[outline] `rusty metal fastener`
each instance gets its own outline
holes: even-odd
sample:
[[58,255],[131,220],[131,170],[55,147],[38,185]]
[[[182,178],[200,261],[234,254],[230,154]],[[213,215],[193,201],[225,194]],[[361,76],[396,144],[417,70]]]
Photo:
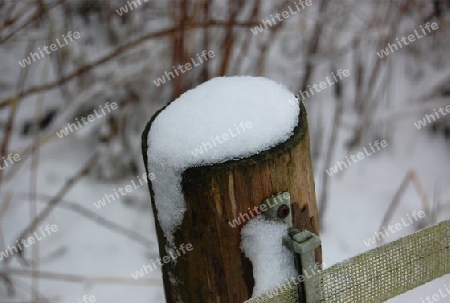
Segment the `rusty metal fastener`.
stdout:
[[290,209],[287,205],[283,204],[278,208],[277,212],[277,216],[282,219],[286,218],[290,213]]

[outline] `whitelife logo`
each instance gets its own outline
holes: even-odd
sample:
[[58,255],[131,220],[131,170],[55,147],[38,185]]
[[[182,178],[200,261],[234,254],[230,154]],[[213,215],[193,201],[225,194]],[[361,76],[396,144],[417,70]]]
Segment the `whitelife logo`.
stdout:
[[[329,266],[324,262],[323,262],[321,267],[320,264],[316,262],[314,265],[309,267],[311,268],[302,270],[302,274],[296,277],[291,277],[290,279],[286,279],[286,282],[282,284],[278,284],[277,287],[271,290],[266,294],[272,299],[277,296],[282,292],[285,292],[290,290],[292,284],[298,285],[313,277],[321,272],[321,268],[325,267],[323,266]],[[307,272],[310,271],[310,274]]]
[[[30,56],[29,56],[21,61],[18,62],[23,69],[26,65],[27,66],[31,65],[31,63],[36,61],[44,57],[46,57],[45,56],[40,47],[38,47],[38,53],[30,52]],[[44,46],[43,49],[47,55],[51,54],[51,52],[54,52],[60,48],[61,48],[69,44],[67,40],[65,35],[62,35],[62,39],[64,40],[65,44],[60,42],[59,38],[56,39],[57,45],[56,44],[52,44],[49,46]],[[72,33],[71,31],[70,31],[66,34],[68,39],[72,42],[75,41],[72,39],[79,39],[80,37],[80,33],[76,31]],[[38,55],[40,54],[41,56]]]
[[[415,35],[411,34],[407,36],[407,38],[403,36],[400,40],[397,37],[396,40],[398,45],[401,49],[402,48],[404,44],[405,46],[415,41],[417,36],[417,40],[427,35],[427,33],[421,24],[420,27],[421,28],[424,35],[420,35],[417,31],[417,29],[413,31]],[[391,53],[398,50],[397,44],[393,43],[395,44],[388,43],[387,47],[377,52],[377,56],[380,58],[387,56]],[[430,24],[430,22],[425,23],[425,27],[430,34],[431,30],[435,30],[439,28],[438,23],[434,22]],[[405,41],[408,40],[409,42]]]
[[[401,230],[406,227],[411,225],[419,220],[425,217],[425,213],[422,211],[418,211],[414,210],[411,215],[411,216],[407,214],[407,220],[406,222],[404,218],[401,218],[401,222],[393,225],[389,225],[387,228],[383,226],[383,231],[381,232],[378,231],[373,234],[375,235],[362,242],[368,247],[376,245],[377,241],[379,242],[379,241],[383,240],[396,232]],[[411,217],[412,216],[414,218],[414,222]]]
[[[348,156],[345,156],[345,160],[341,161],[336,161],[337,164],[325,170],[328,175],[331,176],[334,174],[336,174],[341,170],[345,169],[352,165],[352,162],[355,163],[359,162],[359,160],[362,160],[371,155],[376,153],[376,152],[381,150],[381,148],[384,148],[388,146],[388,144],[386,140],[375,140],[373,147],[371,143],[369,143],[370,149],[371,149],[373,153],[369,152],[365,146],[364,149],[364,153],[360,151],[357,155],[351,154],[349,159]],[[346,160],[347,162],[346,164],[345,161]],[[351,162],[350,159],[352,160]]]
[[[426,298],[420,297],[420,299],[421,301],[418,303],[430,303],[437,302],[444,298],[449,296],[450,294],[450,289],[449,285],[445,284],[444,285],[445,293],[442,288],[440,288],[437,290],[438,292],[431,295],[428,295],[424,297]],[[446,300],[447,302],[449,301],[447,300]]]
[[77,303],[92,303],[96,302],[96,300],[95,296],[91,295],[87,296],[89,295],[84,295],[81,300],[77,298]]
[[326,82],[322,81],[318,84],[314,83],[313,85],[307,85],[307,90],[303,91],[299,91],[297,95],[287,101],[293,106],[299,106],[299,99],[304,100],[314,95],[314,91],[318,93],[327,88],[337,83],[350,75],[350,71],[346,69],[340,69],[335,72],[337,73],[332,72],[331,75],[334,81],[330,80],[328,76],[325,77]]
[[[83,123],[83,126],[77,118],[75,119],[77,122],[78,126],[72,123],[68,123],[66,127],[58,132],[56,132],[57,135],[60,139],[81,128],[85,125],[87,125],[92,122],[96,120],[94,119],[100,118],[106,115],[105,109],[100,104],[99,108],[100,108],[103,115],[99,114],[96,109],[93,110],[94,114],[91,114],[86,117],[82,116],[80,119]],[[104,105],[108,112],[109,113],[113,110],[117,109],[118,107],[117,103],[113,102],[110,105],[108,101],[105,105]]]
[[[15,240],[17,244],[12,246],[13,247],[9,246],[4,251],[0,251],[0,260],[6,259],[7,258],[15,253],[19,253],[18,252],[23,250],[22,244],[25,248],[45,238],[55,232],[59,230],[56,224],[51,225],[47,224],[44,229],[40,228],[40,234],[36,231],[33,233],[34,237],[29,235],[28,239],[21,239],[20,244],[18,240]],[[42,237],[39,236],[41,235]]]
[[261,21],[261,25],[255,26],[256,27],[250,29],[253,34],[256,35],[261,32],[262,32],[269,27],[271,27],[277,24],[277,19],[279,23],[280,22],[281,22],[289,17],[301,12],[302,8],[303,10],[312,5],[312,0],[301,0],[293,3],[295,4],[296,10],[293,10],[289,4],[289,8],[288,6],[289,11],[284,11],[280,14],[281,13],[275,13],[275,19],[271,14],[270,16],[270,20],[266,20],[262,19]]
[[[442,118],[440,117],[445,116],[448,114],[446,113],[450,113],[450,105],[447,105],[445,108],[445,112],[443,107],[439,107],[439,112],[440,112],[442,116],[439,116],[439,114],[436,109],[434,109],[434,113],[430,115],[426,114],[424,119],[418,121],[415,123],[414,124],[417,129],[421,129],[421,128],[426,126],[429,123],[435,122],[436,120]],[[432,121],[431,122],[431,117],[434,120]]]
[[[215,57],[215,55],[214,51],[210,50],[208,51],[204,50],[201,55],[201,57],[198,53],[197,56],[198,61],[195,60],[195,58],[191,58],[192,65],[188,62],[183,65],[179,64],[177,67],[173,66],[173,72],[168,72],[166,71],[162,77],[158,77],[157,80],[153,81],[156,86],[158,87],[162,84],[166,84],[166,80],[169,81],[180,75],[178,72],[179,71],[184,74],[185,72],[190,70],[194,67],[198,66],[207,61],[210,59]],[[204,61],[202,59],[203,57]]]
[[[151,182],[155,179],[155,175],[152,173],[146,174],[148,173],[144,173],[142,177],[142,179],[138,176],[137,176],[140,186],[136,185],[136,183],[132,179],[130,184],[134,185],[132,189],[131,185],[126,185],[125,188],[121,187],[117,188],[119,192],[122,197],[129,193],[135,189],[139,188],[145,184],[148,184],[148,178]],[[104,194],[104,197],[96,202],[93,203],[96,208],[99,209],[107,205],[107,203],[111,203],[111,202],[116,200],[116,199],[113,194]],[[115,188],[113,189],[115,196],[119,199],[121,198]]]
[[0,170],[3,170],[11,165],[12,165],[16,162],[20,161],[21,159],[19,154],[9,154],[6,160],[3,156],[2,158],[4,166],[1,165],[3,164],[0,164]]
[[[127,1],[127,5],[125,5],[116,10],[115,10],[118,15],[121,16],[127,13],[128,13],[128,8],[129,7],[131,11],[139,5],[140,6],[142,5],[141,0],[136,0],[134,1]],[[142,0],[144,3],[150,1],[148,0]],[[138,2],[139,3],[137,5],[136,2]],[[134,8],[133,8],[132,3],[134,6]],[[128,5],[128,7],[126,6]]]
[[[281,196],[276,196],[275,199],[276,200],[268,199],[267,205],[266,204],[262,204],[259,206],[255,206],[252,211],[252,209],[248,208],[251,218],[250,217],[247,213],[240,213],[238,217],[233,219],[231,219],[233,220],[228,222],[231,227],[234,228],[243,224],[249,221],[258,215],[262,213],[260,212],[265,212],[273,207],[278,205],[276,202],[277,199],[279,199],[279,202],[283,202],[283,199],[287,199],[289,198],[289,194],[288,192],[284,192]],[[274,203],[272,204],[269,202],[273,201]]]
[[[174,249],[170,249],[169,251],[169,255],[164,256],[161,260],[161,258],[157,258],[156,261],[160,267],[170,262],[170,261],[174,261],[178,258],[182,256],[181,255],[178,249],[172,250]],[[149,269],[151,273],[152,271],[157,269],[157,267],[155,263],[155,261],[151,260],[151,264],[143,265],[141,269],[131,274],[133,278],[137,280],[138,279],[144,276],[144,270],[147,274],[149,273],[148,269]],[[182,243],[179,248],[182,252],[184,254],[193,250],[193,246],[190,242],[186,245]]]
[[[234,127],[235,126],[236,133],[232,133],[234,132],[229,127],[228,131],[220,136],[218,134],[215,138],[211,137],[211,140],[212,144],[208,142],[202,142],[202,145],[192,151],[191,152],[192,155],[196,157],[203,154],[203,153],[208,151],[208,147],[210,151],[213,147],[217,147],[217,144],[223,144],[224,142],[241,134],[241,129],[243,133],[244,131],[245,133],[246,129],[251,129],[253,126],[251,122],[247,121],[248,122],[241,121],[239,125],[239,128],[235,123]],[[220,140],[222,139],[223,141]]]

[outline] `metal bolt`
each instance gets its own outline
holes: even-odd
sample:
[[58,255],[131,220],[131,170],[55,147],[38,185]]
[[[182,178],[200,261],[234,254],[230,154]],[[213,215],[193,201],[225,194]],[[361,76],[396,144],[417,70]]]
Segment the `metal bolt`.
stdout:
[[284,204],[280,206],[277,211],[277,216],[282,219],[286,218],[290,213],[290,208],[286,205]]

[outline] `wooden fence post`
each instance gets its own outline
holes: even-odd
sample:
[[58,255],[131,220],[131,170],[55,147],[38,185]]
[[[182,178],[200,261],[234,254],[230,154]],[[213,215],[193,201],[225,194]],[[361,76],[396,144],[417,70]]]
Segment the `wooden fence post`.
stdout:
[[[245,257],[240,248],[242,224],[233,228],[229,223],[241,214],[250,215],[250,211],[262,204],[263,200],[280,191],[289,191],[291,197],[294,227],[308,230],[318,235],[319,231],[318,214],[317,209],[306,112],[304,105],[300,103],[299,125],[294,129],[294,135],[285,142],[259,154],[240,160],[233,160],[218,164],[207,166],[189,168],[182,174],[182,189],[187,208],[181,227],[174,233],[175,245],[191,243],[193,250],[177,259],[176,264],[168,263],[162,267],[166,299],[168,303],[204,303],[241,303],[251,297],[254,285],[251,262]],[[157,218],[152,183],[148,182],[152,200],[152,207],[155,218],[159,248],[161,258],[167,254],[165,248],[167,241],[163,234]],[[145,165],[147,170],[147,137],[157,113],[148,124],[142,136],[142,146]],[[321,264],[321,247],[316,252],[316,261]],[[166,186],[175,186],[173,183]]]

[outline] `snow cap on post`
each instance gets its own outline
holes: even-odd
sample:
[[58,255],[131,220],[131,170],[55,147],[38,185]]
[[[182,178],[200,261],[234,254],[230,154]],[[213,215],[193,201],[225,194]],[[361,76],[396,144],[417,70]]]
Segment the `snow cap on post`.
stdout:
[[189,167],[220,163],[232,159],[244,158],[259,153],[287,140],[293,133],[293,129],[298,124],[299,107],[290,105],[289,101],[294,96],[288,89],[272,80],[262,77],[220,77],[210,80],[183,94],[158,114],[153,123],[148,136],[148,170],[154,173],[156,177],[153,183],[159,222],[168,241],[173,245],[173,232],[181,225],[185,208],[180,185],[182,172]]

